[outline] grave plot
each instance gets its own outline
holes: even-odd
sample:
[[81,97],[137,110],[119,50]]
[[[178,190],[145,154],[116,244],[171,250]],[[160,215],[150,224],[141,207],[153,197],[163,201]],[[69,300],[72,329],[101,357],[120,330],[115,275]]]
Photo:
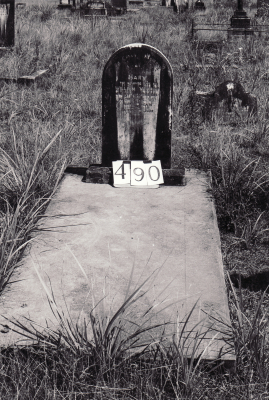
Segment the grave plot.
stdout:
[[[220,241],[213,201],[209,193],[210,175],[193,170],[185,172],[171,164],[172,70],[168,60],[158,50],[143,44],[133,44],[119,49],[109,60],[104,68],[103,81],[103,134],[102,165],[93,167],[92,176],[87,172],[89,182],[99,179],[102,184],[82,182],[81,176],[67,173],[46,212],[46,217],[40,221],[40,229],[19,270],[19,277],[2,300],[0,321],[4,326],[0,335],[1,345],[11,344],[23,338],[12,330],[13,325],[10,319],[15,318],[30,327],[30,321],[37,330],[42,331],[59,328],[59,323],[50,309],[61,309],[79,326],[89,322],[92,310],[103,319],[111,318],[129,296],[137,290],[138,298],[133,307],[127,307],[122,323],[125,329],[132,329],[133,324],[157,326],[148,337],[146,333],[142,334],[140,343],[142,347],[145,340],[161,340],[165,346],[181,337],[186,357],[194,353],[208,360],[219,358],[225,361],[235,361],[220,247]],[[168,177],[168,186],[162,179],[166,172]],[[181,178],[170,186],[172,177]],[[127,185],[118,187],[117,182]],[[90,324],[88,336],[91,337]]]

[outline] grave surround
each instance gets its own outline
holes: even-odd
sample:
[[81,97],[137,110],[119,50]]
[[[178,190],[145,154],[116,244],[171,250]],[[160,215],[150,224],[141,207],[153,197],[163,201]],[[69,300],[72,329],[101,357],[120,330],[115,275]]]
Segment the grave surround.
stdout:
[[[165,335],[168,346],[173,336],[181,327],[192,307],[197,303],[185,331],[205,333],[205,337],[197,350],[197,355],[204,351],[203,358],[210,360],[220,357],[223,361],[234,362],[235,358],[232,344],[229,312],[225,287],[219,235],[213,201],[209,192],[211,175],[193,170],[186,170],[186,186],[164,187],[151,190],[126,188],[116,189],[109,185],[85,184],[78,175],[66,174],[57,192],[46,211],[46,217],[41,220],[37,234],[13,280],[16,281],[0,300],[1,317],[0,323],[6,326],[0,332],[0,345],[4,346],[16,343],[23,345],[33,341],[25,340],[12,330],[13,325],[3,317],[18,320],[27,325],[26,317],[35,322],[37,329],[43,331],[47,325],[56,331],[59,326],[52,312],[44,289],[37,275],[36,269],[47,286],[53,292],[57,306],[67,315],[66,306],[73,321],[83,324],[83,320],[89,321],[91,309],[101,301],[96,311],[110,317],[123,303],[130,281],[130,292],[153,274],[149,281],[143,288],[145,296],[128,311],[128,317],[139,323],[139,319],[150,306],[154,306],[149,316],[149,324],[168,323]],[[157,340],[163,334],[161,329],[152,333]],[[185,350],[190,355],[193,349],[190,338],[189,348]]]

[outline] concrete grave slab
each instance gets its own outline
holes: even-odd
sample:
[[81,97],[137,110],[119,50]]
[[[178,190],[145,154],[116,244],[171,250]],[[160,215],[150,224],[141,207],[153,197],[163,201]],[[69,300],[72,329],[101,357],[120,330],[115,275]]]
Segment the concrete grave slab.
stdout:
[[[96,310],[106,316],[110,315],[118,309],[124,301],[128,286],[131,294],[146,278],[151,277],[142,289],[144,295],[129,313],[128,318],[137,323],[143,320],[142,316],[147,310],[150,324],[167,322],[165,334],[168,343],[179,333],[188,313],[196,305],[185,330],[193,332],[189,335],[187,355],[191,354],[195,332],[205,333],[196,354],[203,352],[203,359],[219,358],[234,361],[235,357],[231,339],[230,320],[224,278],[219,235],[213,202],[209,191],[210,175],[190,169],[186,174],[187,186],[163,187],[154,190],[125,188],[116,189],[109,185],[88,184],[81,182],[81,176],[66,174],[44,217],[41,221],[38,232],[14,279],[19,278],[1,298],[0,323],[7,326],[0,333],[0,346],[13,344],[22,338],[10,329],[13,325],[3,317],[19,319],[25,324],[24,316],[38,323],[39,330],[47,326],[57,330],[57,322],[53,315],[43,287],[36,272],[38,272],[48,287],[52,289],[57,305],[67,313],[66,308],[74,322],[89,319],[92,308],[100,302]],[[163,327],[151,333],[157,339],[162,335]]]
[[0,77],[0,80],[5,82],[8,83],[14,83],[26,85],[30,85],[39,81],[41,81],[42,77],[44,77],[49,71],[49,69],[45,69],[43,70],[39,70],[34,73],[30,75],[25,75],[18,78]]

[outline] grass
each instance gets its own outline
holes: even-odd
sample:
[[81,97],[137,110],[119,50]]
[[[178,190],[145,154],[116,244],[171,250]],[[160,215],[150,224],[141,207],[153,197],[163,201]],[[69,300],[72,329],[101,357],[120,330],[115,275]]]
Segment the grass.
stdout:
[[[214,195],[221,232],[223,253],[226,269],[249,274],[268,268],[268,74],[268,52],[267,33],[258,39],[252,38],[227,41],[225,37],[212,37],[218,44],[210,50],[202,37],[198,35],[193,42],[189,40],[191,18],[201,18],[191,12],[177,15],[163,8],[147,9],[114,22],[106,20],[90,24],[73,16],[66,20],[53,8],[46,5],[17,10],[16,23],[16,43],[14,51],[1,56],[0,73],[15,77],[31,73],[38,69],[50,68],[50,72],[40,83],[28,87],[0,82],[0,152],[0,238],[0,294],[9,287],[23,252],[60,179],[66,164],[86,165],[100,162],[101,146],[101,82],[104,65],[113,52],[123,45],[135,42],[143,42],[158,48],[170,61],[174,70],[173,164],[206,170],[211,168]],[[128,340],[122,338],[126,314],[140,292],[129,293],[126,299],[126,310],[121,309],[109,319],[100,319],[93,309],[90,321],[78,326],[58,309],[50,298],[51,305],[62,324],[62,331],[39,333],[34,324],[28,334],[37,339],[34,346],[1,349],[0,398],[7,399],[183,399],[264,399],[268,397],[268,294],[240,288],[235,290],[227,279],[227,285],[237,361],[236,369],[232,371],[217,363],[209,365],[193,355],[189,361],[185,355],[187,344],[180,333],[169,346],[165,346],[160,336],[157,341],[153,340],[142,350],[130,352],[143,330],[153,328],[149,325],[139,326],[138,321],[132,321],[136,330],[132,338],[130,326],[126,332]],[[212,90],[217,85],[228,79],[237,80],[258,98],[258,121],[246,117],[245,111],[238,108],[231,113],[216,112],[211,121],[203,121],[198,111],[193,108],[190,99],[193,90]],[[208,7],[204,20],[209,23],[227,23],[234,11],[224,2],[216,9]],[[257,18],[257,23],[266,23],[265,17]],[[249,15],[254,12],[250,5],[246,5]]]

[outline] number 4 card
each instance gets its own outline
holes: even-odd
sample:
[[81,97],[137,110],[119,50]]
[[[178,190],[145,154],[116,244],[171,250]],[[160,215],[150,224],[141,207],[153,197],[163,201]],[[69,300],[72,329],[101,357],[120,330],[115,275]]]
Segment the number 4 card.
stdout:
[[116,161],[112,162],[113,166],[113,177],[114,187],[130,187],[130,179],[131,181],[130,174],[130,167],[131,163],[127,161],[123,161],[119,160],[121,161]]

